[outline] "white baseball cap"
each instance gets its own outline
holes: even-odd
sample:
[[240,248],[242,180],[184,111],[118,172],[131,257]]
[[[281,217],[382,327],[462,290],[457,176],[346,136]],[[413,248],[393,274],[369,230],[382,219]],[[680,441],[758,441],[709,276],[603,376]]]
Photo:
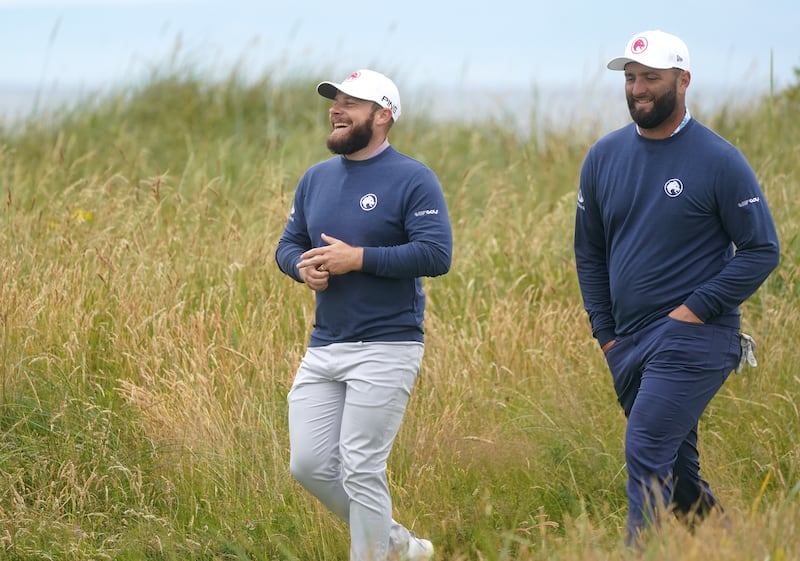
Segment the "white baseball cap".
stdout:
[[636,62],[651,68],[662,69],[677,68],[688,71],[690,67],[690,59],[687,46],[681,39],[671,34],[656,30],[641,32],[633,37],[627,43],[624,56],[615,58],[608,62],[607,67],[612,70],[624,70],[626,64],[630,62]]
[[401,107],[398,89],[392,80],[380,73],[369,69],[361,69],[353,72],[341,83],[325,81],[317,85],[317,92],[322,96],[329,99],[334,99],[338,92],[360,99],[372,101],[383,107],[391,110],[393,119],[396,123],[401,114]]

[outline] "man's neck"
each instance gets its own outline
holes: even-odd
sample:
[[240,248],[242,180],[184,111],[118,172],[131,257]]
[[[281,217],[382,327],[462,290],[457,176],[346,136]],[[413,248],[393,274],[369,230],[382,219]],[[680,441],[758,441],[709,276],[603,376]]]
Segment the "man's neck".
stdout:
[[388,138],[384,137],[380,142],[371,142],[364,148],[351,154],[345,154],[344,157],[349,160],[360,161],[369,159],[376,156],[384,151],[389,145]]

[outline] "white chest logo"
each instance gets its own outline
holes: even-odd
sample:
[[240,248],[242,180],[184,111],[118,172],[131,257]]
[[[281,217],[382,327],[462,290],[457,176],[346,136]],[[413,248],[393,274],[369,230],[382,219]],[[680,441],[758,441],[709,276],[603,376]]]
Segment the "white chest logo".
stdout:
[[683,185],[680,179],[674,178],[667,181],[664,186],[664,190],[667,195],[672,198],[678,197],[683,191]]
[[360,202],[360,206],[362,210],[366,211],[370,211],[374,209],[377,205],[377,196],[371,193],[365,195],[361,197]]

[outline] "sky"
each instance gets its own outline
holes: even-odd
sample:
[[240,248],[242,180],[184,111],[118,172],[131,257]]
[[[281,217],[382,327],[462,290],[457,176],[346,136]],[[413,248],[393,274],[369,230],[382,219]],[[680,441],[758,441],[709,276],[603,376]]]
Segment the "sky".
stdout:
[[[0,0],[0,111],[17,111],[32,99],[57,99],[60,95],[111,90],[146,79],[154,69],[169,69],[170,63],[189,64],[210,75],[226,76],[235,66],[243,75],[341,80],[357,68],[373,68],[393,77],[405,99],[423,93],[442,110],[481,112],[480,103],[495,91],[510,107],[535,92],[542,98],[567,100],[584,111],[609,91],[618,93],[617,104],[623,104],[621,73],[605,69],[605,63],[622,52],[629,37],[646,29],[659,29],[679,35],[688,45],[692,61],[691,94],[708,103],[798,83],[794,70],[800,65],[800,3],[795,0],[677,0],[647,4],[618,0],[499,0],[464,2],[428,0],[324,2],[313,0]],[[545,111],[570,110],[563,105],[545,107]]]

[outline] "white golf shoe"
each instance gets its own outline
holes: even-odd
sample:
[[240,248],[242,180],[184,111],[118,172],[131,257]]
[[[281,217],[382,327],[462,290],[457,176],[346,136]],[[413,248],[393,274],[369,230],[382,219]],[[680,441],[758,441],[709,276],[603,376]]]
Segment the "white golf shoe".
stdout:
[[419,538],[411,531],[393,521],[393,527],[390,534],[391,553],[389,557],[390,561],[429,561],[433,559],[434,553],[434,548],[431,542],[426,539]]
[[432,544],[429,540],[416,537],[412,532],[409,538],[408,545],[405,556],[401,556],[401,561],[429,561],[433,559],[434,553],[434,549]]

